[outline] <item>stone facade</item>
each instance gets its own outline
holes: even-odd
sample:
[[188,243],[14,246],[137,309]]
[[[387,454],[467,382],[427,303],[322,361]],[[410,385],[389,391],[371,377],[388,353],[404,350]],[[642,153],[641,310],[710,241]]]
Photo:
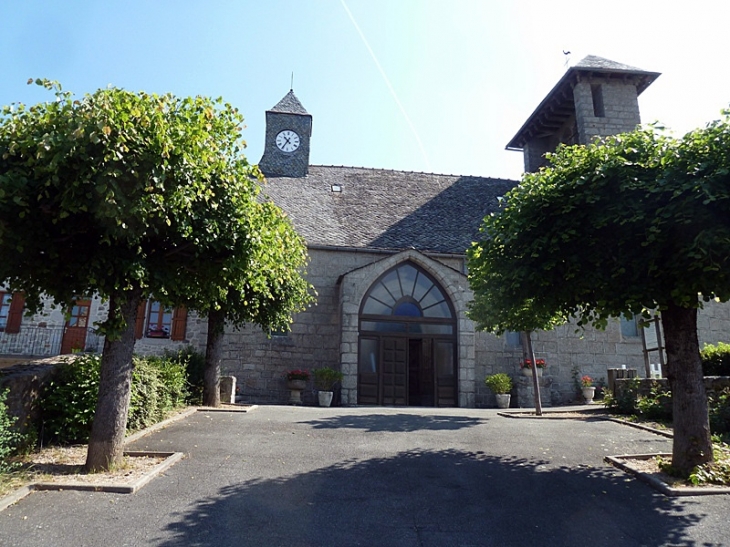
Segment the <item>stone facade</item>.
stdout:
[[634,130],[641,122],[638,101],[637,88],[633,82],[618,81],[596,77],[577,82],[573,88],[576,120],[580,144],[587,144],[597,137],[617,134]]
[[[20,332],[12,333],[0,332],[0,355],[9,356],[27,356],[46,357],[60,354],[66,322],[66,317],[60,308],[54,306],[52,300],[46,299],[40,312],[30,315],[24,315],[20,325]],[[146,355],[161,355],[167,350],[175,351],[190,344],[201,352],[205,350],[207,331],[207,323],[194,312],[190,312],[187,319],[185,340],[177,341],[166,339],[142,337],[135,342],[135,353]],[[108,303],[97,296],[92,296],[84,350],[91,352],[102,352],[104,337],[95,333],[94,325],[106,320],[108,312]]]

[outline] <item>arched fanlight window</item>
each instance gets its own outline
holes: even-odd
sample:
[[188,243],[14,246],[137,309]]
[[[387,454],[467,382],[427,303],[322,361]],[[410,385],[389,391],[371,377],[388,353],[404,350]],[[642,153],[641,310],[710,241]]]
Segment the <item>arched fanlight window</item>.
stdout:
[[361,314],[400,317],[440,319],[452,319],[453,314],[445,296],[430,276],[410,263],[406,262],[389,271],[372,286],[366,297]]

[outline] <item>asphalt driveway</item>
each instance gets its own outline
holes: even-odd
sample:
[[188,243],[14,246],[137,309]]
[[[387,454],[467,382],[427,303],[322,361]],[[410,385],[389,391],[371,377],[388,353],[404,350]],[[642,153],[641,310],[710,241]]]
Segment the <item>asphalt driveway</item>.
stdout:
[[604,455],[670,451],[671,440],[611,422],[597,421],[508,419],[498,416],[494,410],[456,409],[322,408],[263,406],[248,414],[200,412],[135,442],[130,448],[184,451],[188,456],[134,495],[67,491],[34,493],[0,514],[0,545],[15,546],[317,546],[573,546],[605,546],[730,545],[730,495],[671,499],[603,463]]

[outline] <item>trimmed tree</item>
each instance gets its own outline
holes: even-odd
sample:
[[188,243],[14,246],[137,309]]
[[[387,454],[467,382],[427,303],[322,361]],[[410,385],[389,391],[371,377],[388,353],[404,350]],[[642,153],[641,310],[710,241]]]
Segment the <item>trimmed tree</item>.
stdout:
[[202,97],[180,99],[170,95],[159,96],[108,88],[76,100],[52,81],[36,80],[38,84],[55,91],[56,101],[27,107],[21,104],[3,107],[0,133],[0,278],[13,290],[25,292],[28,310],[39,311],[44,293],[66,309],[79,296],[97,293],[109,301],[109,316],[99,327],[106,338],[103,351],[99,398],[89,444],[87,469],[106,469],[120,462],[129,402],[135,322],[139,302],[150,296],[170,305],[178,302],[180,275],[192,258],[225,248],[232,236],[225,219],[246,215],[247,206],[255,202],[256,173],[242,154],[243,143],[240,139],[242,117],[229,105]]
[[562,147],[549,156],[552,166],[524,176],[522,182],[507,195],[502,211],[483,220],[482,239],[468,251],[469,279],[475,294],[470,313],[479,328],[491,331],[549,329],[574,317],[578,324],[605,328],[609,317],[660,310],[665,334],[669,380],[673,396],[674,418],[673,466],[686,477],[695,466],[713,461],[706,400],[697,337],[697,309],[710,300],[728,301],[730,296],[730,125],[727,117],[676,140],[649,130],[639,130],[586,146]]
[[264,329],[288,330],[293,313],[301,311],[313,300],[313,289],[303,276],[307,258],[306,245],[283,212],[270,201],[256,201],[245,208],[247,213],[228,223],[230,233],[240,237],[233,237],[230,246],[220,249],[208,249],[186,265],[186,269],[178,279],[183,285],[190,284],[189,289],[178,285],[175,289],[185,305],[208,316],[208,327],[204,376],[203,406],[220,406],[220,366],[223,336],[226,322],[239,329],[251,323]]

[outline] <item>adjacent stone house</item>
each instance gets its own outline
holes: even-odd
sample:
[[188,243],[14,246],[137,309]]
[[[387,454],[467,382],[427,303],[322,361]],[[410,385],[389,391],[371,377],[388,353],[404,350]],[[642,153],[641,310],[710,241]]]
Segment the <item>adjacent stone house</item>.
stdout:
[[[477,237],[482,218],[498,209],[498,199],[518,182],[509,180],[351,167],[309,165],[313,118],[291,91],[266,114],[265,150],[259,165],[268,178],[263,192],[287,213],[308,244],[310,259],[307,276],[318,292],[317,304],[296,316],[290,333],[265,333],[253,326],[225,333],[222,371],[237,377],[240,395],[246,402],[285,403],[288,399],[284,378],[287,369],[329,366],[344,372],[340,395],[341,404],[482,407],[496,404],[483,382],[485,375],[505,371],[517,379],[519,401],[529,403],[529,382],[520,376],[522,349],[517,332],[499,337],[476,331],[466,312],[471,296],[466,275],[465,251]],[[592,56],[569,68],[506,147],[524,153],[526,171],[536,170],[545,162],[543,155],[561,143],[588,143],[593,137],[632,130],[640,122],[638,95],[660,75]],[[564,402],[574,398],[576,374],[604,378],[607,368],[626,366],[646,373],[641,333],[634,321],[615,320],[606,331],[576,331],[574,324],[534,335],[535,351],[548,365],[542,380],[544,404]],[[158,353],[169,347],[191,344],[202,351],[205,346],[205,323],[192,312],[166,310],[148,301],[137,325],[137,352]],[[105,316],[104,303],[89,298],[87,308],[74,310],[69,320],[53,312],[25,319],[14,332],[0,333],[0,353],[11,353],[9,340],[19,340],[24,332],[58,330],[58,340],[45,344],[43,355],[73,349],[67,341],[69,328]],[[700,313],[700,343],[727,340],[730,329],[729,307],[712,304]],[[98,341],[89,334],[78,347],[99,350]]]

